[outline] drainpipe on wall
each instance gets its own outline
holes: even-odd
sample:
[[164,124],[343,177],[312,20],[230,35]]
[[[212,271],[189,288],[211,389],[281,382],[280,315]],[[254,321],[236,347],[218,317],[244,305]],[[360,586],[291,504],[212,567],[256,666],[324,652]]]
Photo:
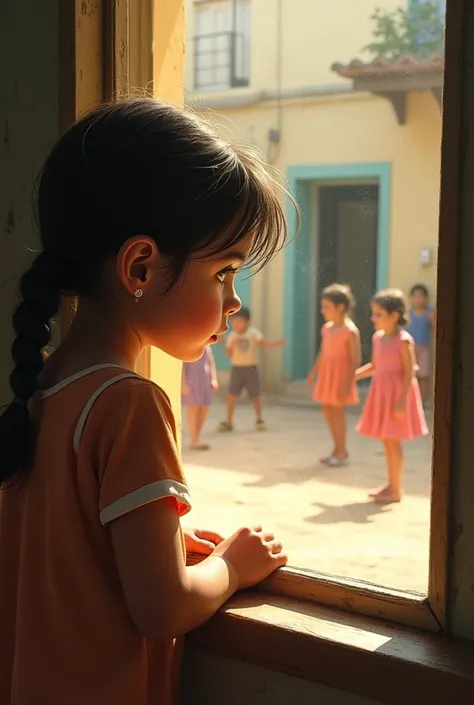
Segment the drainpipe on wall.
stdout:
[[[282,22],[283,0],[277,0],[276,13],[276,102],[275,126],[268,129],[267,161],[270,166],[274,166],[279,156],[282,136],[282,75],[283,67],[282,44],[282,36],[283,26]],[[267,316],[269,296],[268,297],[270,267],[265,267],[262,272],[262,284],[260,308],[260,315],[261,325],[267,333],[268,328],[264,325]],[[270,391],[280,391],[279,389],[275,389],[276,385],[270,382],[272,376],[265,373],[270,358],[268,351],[263,351],[263,370],[264,386],[270,389]]]

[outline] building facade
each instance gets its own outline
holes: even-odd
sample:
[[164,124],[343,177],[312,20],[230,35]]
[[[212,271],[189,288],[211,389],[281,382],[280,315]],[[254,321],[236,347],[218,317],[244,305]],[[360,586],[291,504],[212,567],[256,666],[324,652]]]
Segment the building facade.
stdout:
[[[414,283],[423,282],[435,297],[441,131],[440,107],[444,57],[441,51],[422,58],[374,59],[362,51],[373,39],[374,9],[396,10],[400,0],[234,0],[188,0],[187,102],[210,116],[234,141],[255,145],[265,156],[268,162],[282,173],[303,214],[300,232],[264,271],[254,277],[240,276],[237,287],[245,304],[250,305],[255,323],[270,338],[287,338],[285,350],[265,352],[262,368],[266,390],[277,393],[305,378],[317,352],[320,334],[319,303],[321,288],[335,281],[350,283],[358,302],[355,317],[362,334],[364,356],[369,355],[371,332],[368,301],[375,290],[395,285],[407,292]],[[287,201],[290,239],[298,225],[295,209]],[[224,370],[228,364],[221,350],[217,352],[218,366]]]

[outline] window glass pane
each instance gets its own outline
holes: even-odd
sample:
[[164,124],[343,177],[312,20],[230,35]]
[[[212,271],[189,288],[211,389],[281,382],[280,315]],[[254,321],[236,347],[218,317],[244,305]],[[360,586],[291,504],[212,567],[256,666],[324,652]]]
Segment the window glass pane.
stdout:
[[209,2],[199,3],[191,8],[195,32],[192,38],[194,55],[194,89],[208,91],[226,90],[233,87],[247,84],[249,79],[250,63],[250,0],[209,0]]
[[[197,19],[201,12],[214,13],[208,32],[236,32],[233,65],[226,77],[214,68],[207,89],[195,82],[191,61],[187,79],[188,89],[196,87],[203,110],[209,102],[210,119],[238,142],[254,145],[285,177],[304,215],[301,233],[265,270],[252,279],[244,299],[251,312],[251,326],[261,330],[267,343],[246,365],[258,364],[260,387],[241,370],[243,356],[229,361],[222,340],[216,353],[220,385],[200,439],[211,447],[206,453],[189,449],[189,432],[184,424],[184,461],[195,500],[195,520],[227,533],[243,522],[260,521],[283,538],[292,565],[421,592],[427,590],[435,313],[445,1],[399,3],[395,0],[254,1],[188,3],[188,22],[196,36],[205,30]],[[360,331],[361,365],[376,361],[374,374],[357,381],[357,394],[351,379],[353,325]],[[336,283],[349,285],[356,302],[345,321],[332,292],[323,297],[324,288]],[[385,288],[400,289],[407,301],[408,327],[397,326],[405,320],[397,293],[373,302],[371,297]],[[250,55],[252,64],[250,86],[235,102],[229,99],[232,84],[250,78]],[[224,432],[229,391],[237,398],[231,429]],[[216,20],[225,3],[229,7],[229,25]],[[224,87],[228,90],[206,97],[205,90]],[[218,41],[212,47],[229,53],[229,45]],[[287,202],[291,233],[297,223]],[[370,490],[390,487],[374,498]],[[412,367],[406,350],[417,356]]]

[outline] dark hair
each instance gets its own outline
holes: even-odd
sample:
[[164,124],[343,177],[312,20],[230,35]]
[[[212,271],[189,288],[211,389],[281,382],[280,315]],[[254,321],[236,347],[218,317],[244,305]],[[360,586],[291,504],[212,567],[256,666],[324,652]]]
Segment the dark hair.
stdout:
[[429,297],[429,291],[426,285],[422,284],[416,284],[411,288],[410,293],[410,297],[417,293],[421,293],[427,300]]
[[285,242],[286,227],[283,209],[276,191],[287,193],[268,173],[261,158],[250,151],[233,147],[206,122],[194,114],[152,99],[143,98],[98,106],[79,120],[55,144],[42,170],[37,197],[37,214],[42,250],[20,279],[20,303],[13,316],[13,326],[16,336],[12,348],[14,368],[9,380],[14,398],[0,419],[0,485],[11,478],[26,476],[33,457],[35,439],[26,403],[37,391],[39,374],[43,367],[43,348],[51,341],[50,321],[59,309],[62,296],[93,297],[97,290],[105,261],[114,256],[129,237],[139,234],[151,236],[169,260],[169,288],[178,281],[190,256],[203,250],[206,257],[213,257],[254,233],[254,242],[247,265],[255,272],[269,261]]
[[372,301],[374,303],[384,310],[389,314],[398,313],[398,325],[405,326],[409,324],[408,308],[405,296],[401,290],[397,289],[386,289],[379,292],[373,296]]
[[251,313],[249,308],[247,307],[243,307],[233,315],[234,318],[239,317],[247,321],[250,321],[251,317]]
[[343,305],[347,314],[352,311],[356,303],[350,287],[347,285],[335,283],[323,289],[320,298],[329,300],[336,306]]

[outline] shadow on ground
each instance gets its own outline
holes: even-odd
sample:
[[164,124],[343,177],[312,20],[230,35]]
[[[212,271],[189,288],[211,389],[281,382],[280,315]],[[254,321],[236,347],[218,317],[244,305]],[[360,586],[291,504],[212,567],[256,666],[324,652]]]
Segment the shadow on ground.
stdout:
[[304,521],[316,524],[323,524],[346,523],[362,524],[373,523],[372,518],[388,511],[391,511],[392,507],[384,505],[380,505],[368,500],[365,502],[358,502],[340,506],[336,505],[330,505],[318,502],[313,505],[320,508],[321,512],[316,515],[310,517],[306,517]]
[[[211,444],[210,452],[198,453],[186,450],[186,437],[184,441],[183,462],[212,469],[221,469],[239,473],[242,477],[242,486],[248,488],[270,488],[280,485],[296,485],[315,481],[366,490],[385,483],[385,463],[380,442],[360,437],[355,431],[355,417],[348,419],[348,445],[351,456],[348,465],[338,468],[329,468],[321,464],[319,459],[331,451],[328,432],[321,414],[317,408],[296,408],[279,405],[269,405],[264,409],[269,431],[265,433],[256,432],[253,411],[250,406],[241,404],[237,410],[234,433],[216,433],[216,425],[223,417],[224,407],[217,402],[210,411],[208,427],[203,438]],[[431,470],[431,443],[428,437],[405,444],[405,495],[429,497]]]

